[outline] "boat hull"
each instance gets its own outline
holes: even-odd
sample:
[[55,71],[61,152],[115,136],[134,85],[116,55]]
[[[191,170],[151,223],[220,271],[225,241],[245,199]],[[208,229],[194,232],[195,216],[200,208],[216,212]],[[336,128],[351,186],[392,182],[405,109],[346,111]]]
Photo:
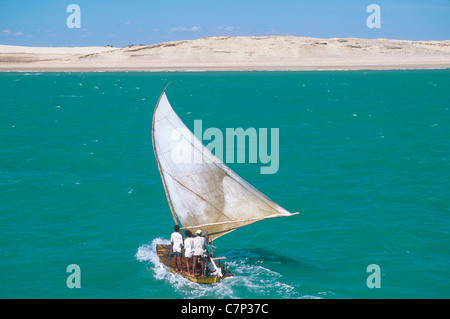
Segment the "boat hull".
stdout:
[[223,276],[221,277],[217,275],[213,276],[205,276],[207,277],[199,276],[192,276],[186,273],[187,268],[184,256],[182,259],[182,267],[183,271],[176,270],[174,258],[169,256],[171,245],[157,244],[156,247],[157,254],[161,263],[165,265],[172,273],[181,275],[183,277],[193,282],[201,284],[212,284],[217,283],[224,279],[235,275],[228,270],[225,266],[221,265],[221,268]]

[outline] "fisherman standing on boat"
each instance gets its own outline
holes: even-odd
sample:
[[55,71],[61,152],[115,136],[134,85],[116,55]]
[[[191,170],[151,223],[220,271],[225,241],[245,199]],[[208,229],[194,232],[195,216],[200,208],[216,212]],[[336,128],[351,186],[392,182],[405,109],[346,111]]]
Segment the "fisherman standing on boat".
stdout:
[[181,234],[179,225],[175,225],[174,227],[174,231],[171,235],[171,243],[172,253],[174,254],[175,258],[175,267],[178,271],[182,271],[181,261],[182,255],[183,238]]
[[[186,237],[184,240],[185,254],[187,269],[187,273],[192,276],[194,276],[194,272],[195,272],[194,266],[192,263],[192,258],[194,250],[194,239],[192,234],[189,230],[185,230],[185,233]],[[191,269],[191,263],[192,265],[192,272]]]
[[202,232],[200,229],[196,231],[197,236],[193,239],[194,243],[193,264],[194,272],[194,276],[197,272],[197,264],[199,259],[200,259],[201,269],[201,273],[200,277],[205,275],[205,259],[208,257],[207,242],[206,238],[202,236]]

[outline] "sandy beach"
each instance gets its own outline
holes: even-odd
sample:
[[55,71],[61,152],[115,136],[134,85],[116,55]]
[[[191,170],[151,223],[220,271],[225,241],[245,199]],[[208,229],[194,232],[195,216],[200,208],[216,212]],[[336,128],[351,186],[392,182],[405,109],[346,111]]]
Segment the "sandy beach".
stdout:
[[291,36],[270,36],[236,37],[219,36],[192,40],[168,42],[158,44],[118,48],[112,47],[28,47],[0,45],[0,71],[185,71],[230,70],[333,70],[356,69],[423,69],[450,68],[450,41],[412,41],[384,39],[333,38],[325,39]]

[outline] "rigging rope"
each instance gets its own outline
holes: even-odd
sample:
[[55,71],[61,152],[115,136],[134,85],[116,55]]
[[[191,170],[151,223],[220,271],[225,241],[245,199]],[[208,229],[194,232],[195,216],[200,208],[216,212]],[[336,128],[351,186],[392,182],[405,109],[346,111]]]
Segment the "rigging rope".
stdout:
[[[269,229],[265,229],[255,235],[246,241],[242,243],[236,247],[234,248],[236,249],[241,248],[241,247],[257,237],[268,230]],[[288,217],[290,216],[285,216],[284,218],[279,218],[281,219],[272,225],[274,226],[278,224]]]

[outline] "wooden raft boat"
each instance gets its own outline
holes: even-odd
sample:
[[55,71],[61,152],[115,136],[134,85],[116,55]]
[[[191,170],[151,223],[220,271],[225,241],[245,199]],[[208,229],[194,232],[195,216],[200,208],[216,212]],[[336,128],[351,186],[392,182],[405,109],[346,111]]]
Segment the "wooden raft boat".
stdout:
[[[175,112],[168,100],[164,89],[155,108],[152,125],[152,140],[156,161],[174,222],[185,232],[189,230],[192,234],[199,230],[208,235],[210,242],[239,228],[264,219],[291,216],[299,213],[291,213],[274,202],[255,188],[233,171],[211,152],[187,127]],[[160,261],[172,271],[194,282],[209,284],[217,282],[222,279],[233,275],[225,266],[221,265],[219,257],[214,259],[212,251],[209,260],[217,275],[205,276],[191,276],[183,271],[177,271],[173,259],[169,257],[170,245],[157,245],[157,251]],[[183,257],[183,270],[186,268]]]
[[[158,244],[156,246],[158,256],[160,260],[172,273],[181,275],[183,277],[191,281],[202,284],[210,284],[217,283],[221,280],[235,275],[227,269],[227,267],[220,262],[221,258],[215,258],[211,257],[214,261],[218,260],[219,262],[215,264],[220,270],[222,276],[220,276],[218,272],[213,269],[209,269],[207,276],[192,276],[187,273],[187,267],[184,256],[182,259],[182,272],[176,270],[174,258],[169,257],[170,249],[170,245]],[[198,269],[193,273],[198,273],[200,268],[199,266]]]

